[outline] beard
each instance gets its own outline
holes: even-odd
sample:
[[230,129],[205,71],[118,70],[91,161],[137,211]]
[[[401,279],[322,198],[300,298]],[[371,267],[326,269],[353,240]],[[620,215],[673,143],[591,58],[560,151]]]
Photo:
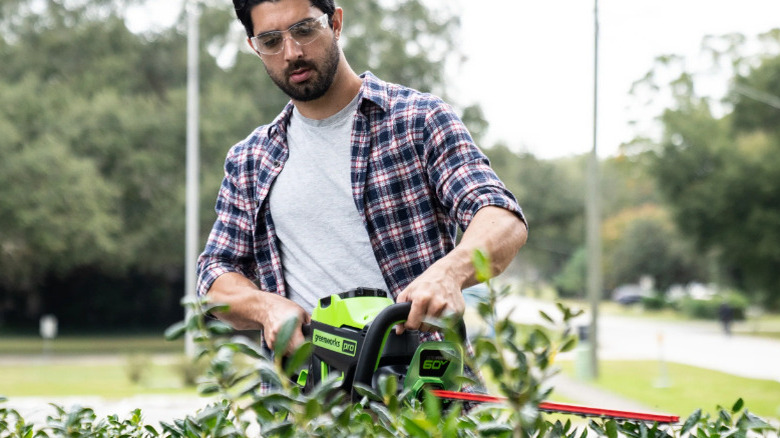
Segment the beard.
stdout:
[[[328,91],[332,84],[338,68],[340,53],[337,40],[334,38],[323,63],[318,66],[314,62],[303,60],[298,60],[290,64],[281,75],[272,73],[264,63],[264,65],[269,76],[276,85],[280,89],[293,100],[305,102],[317,99],[321,97]],[[301,68],[306,68],[313,71],[312,77],[302,83],[294,84],[288,80],[292,72]]]

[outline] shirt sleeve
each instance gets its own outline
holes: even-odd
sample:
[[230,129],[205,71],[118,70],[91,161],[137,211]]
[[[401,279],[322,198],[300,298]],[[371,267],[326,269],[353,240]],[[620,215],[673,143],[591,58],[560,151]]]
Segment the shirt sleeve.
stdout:
[[254,243],[253,234],[253,209],[251,201],[237,184],[238,167],[229,156],[225,166],[225,175],[218,194],[215,210],[217,214],[217,218],[212,228],[203,253],[199,257],[197,270],[198,276],[197,292],[199,296],[204,296],[217,278],[222,275],[229,272],[237,272],[256,282],[256,272],[253,254]]
[[486,206],[498,206],[514,213],[528,226],[521,208],[513,194],[509,191],[490,166],[489,160],[475,144],[464,124],[446,103],[439,101],[434,103],[427,113],[425,124],[427,159],[431,181],[435,186],[438,197],[448,211],[451,218],[457,222],[463,231],[467,228],[477,211]]

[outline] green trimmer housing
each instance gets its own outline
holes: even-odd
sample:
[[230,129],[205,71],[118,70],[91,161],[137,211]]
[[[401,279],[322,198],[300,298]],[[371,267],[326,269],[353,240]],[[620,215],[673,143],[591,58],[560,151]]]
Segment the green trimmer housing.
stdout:
[[[385,291],[378,289],[358,288],[320,299],[312,314],[311,325],[304,328],[304,332],[312,341],[314,348],[309,367],[300,374],[298,382],[307,391],[324,379],[334,376],[342,381],[341,388],[351,394],[354,400],[360,399],[353,388],[356,383],[377,388],[380,377],[384,375],[396,378],[399,382],[399,388],[410,389],[409,397],[420,398],[427,389],[461,390],[458,377],[463,374],[463,348],[459,342],[419,342],[419,332],[406,330],[401,336],[395,333],[394,326],[407,320],[411,303],[394,303]],[[461,323],[460,331],[465,337],[465,329]]]

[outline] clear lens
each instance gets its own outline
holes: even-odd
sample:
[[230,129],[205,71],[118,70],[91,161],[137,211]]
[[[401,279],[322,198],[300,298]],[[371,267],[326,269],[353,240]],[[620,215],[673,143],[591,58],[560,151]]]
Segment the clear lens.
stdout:
[[253,38],[255,44],[255,48],[262,53],[275,53],[280,51],[282,45],[283,39],[283,34],[280,32],[270,32],[263,35]]
[[290,27],[287,31],[270,31],[251,38],[252,43],[255,49],[262,54],[267,55],[272,55],[280,53],[284,47],[285,32],[289,34],[291,39],[300,46],[306,45],[315,41],[323,34],[323,30],[327,27],[327,14],[324,14],[317,18],[298,23]]

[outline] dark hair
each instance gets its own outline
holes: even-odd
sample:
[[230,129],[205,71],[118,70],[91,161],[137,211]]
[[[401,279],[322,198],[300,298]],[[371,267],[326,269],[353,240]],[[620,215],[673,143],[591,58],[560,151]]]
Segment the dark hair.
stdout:
[[[253,25],[251,15],[251,11],[256,5],[268,1],[274,2],[279,0],[233,0],[234,8],[238,19],[244,27],[248,36],[250,37],[254,36],[253,29]],[[317,8],[328,15],[329,19],[329,23],[332,27],[332,18],[335,11],[335,5],[334,0],[310,0],[311,5]]]

